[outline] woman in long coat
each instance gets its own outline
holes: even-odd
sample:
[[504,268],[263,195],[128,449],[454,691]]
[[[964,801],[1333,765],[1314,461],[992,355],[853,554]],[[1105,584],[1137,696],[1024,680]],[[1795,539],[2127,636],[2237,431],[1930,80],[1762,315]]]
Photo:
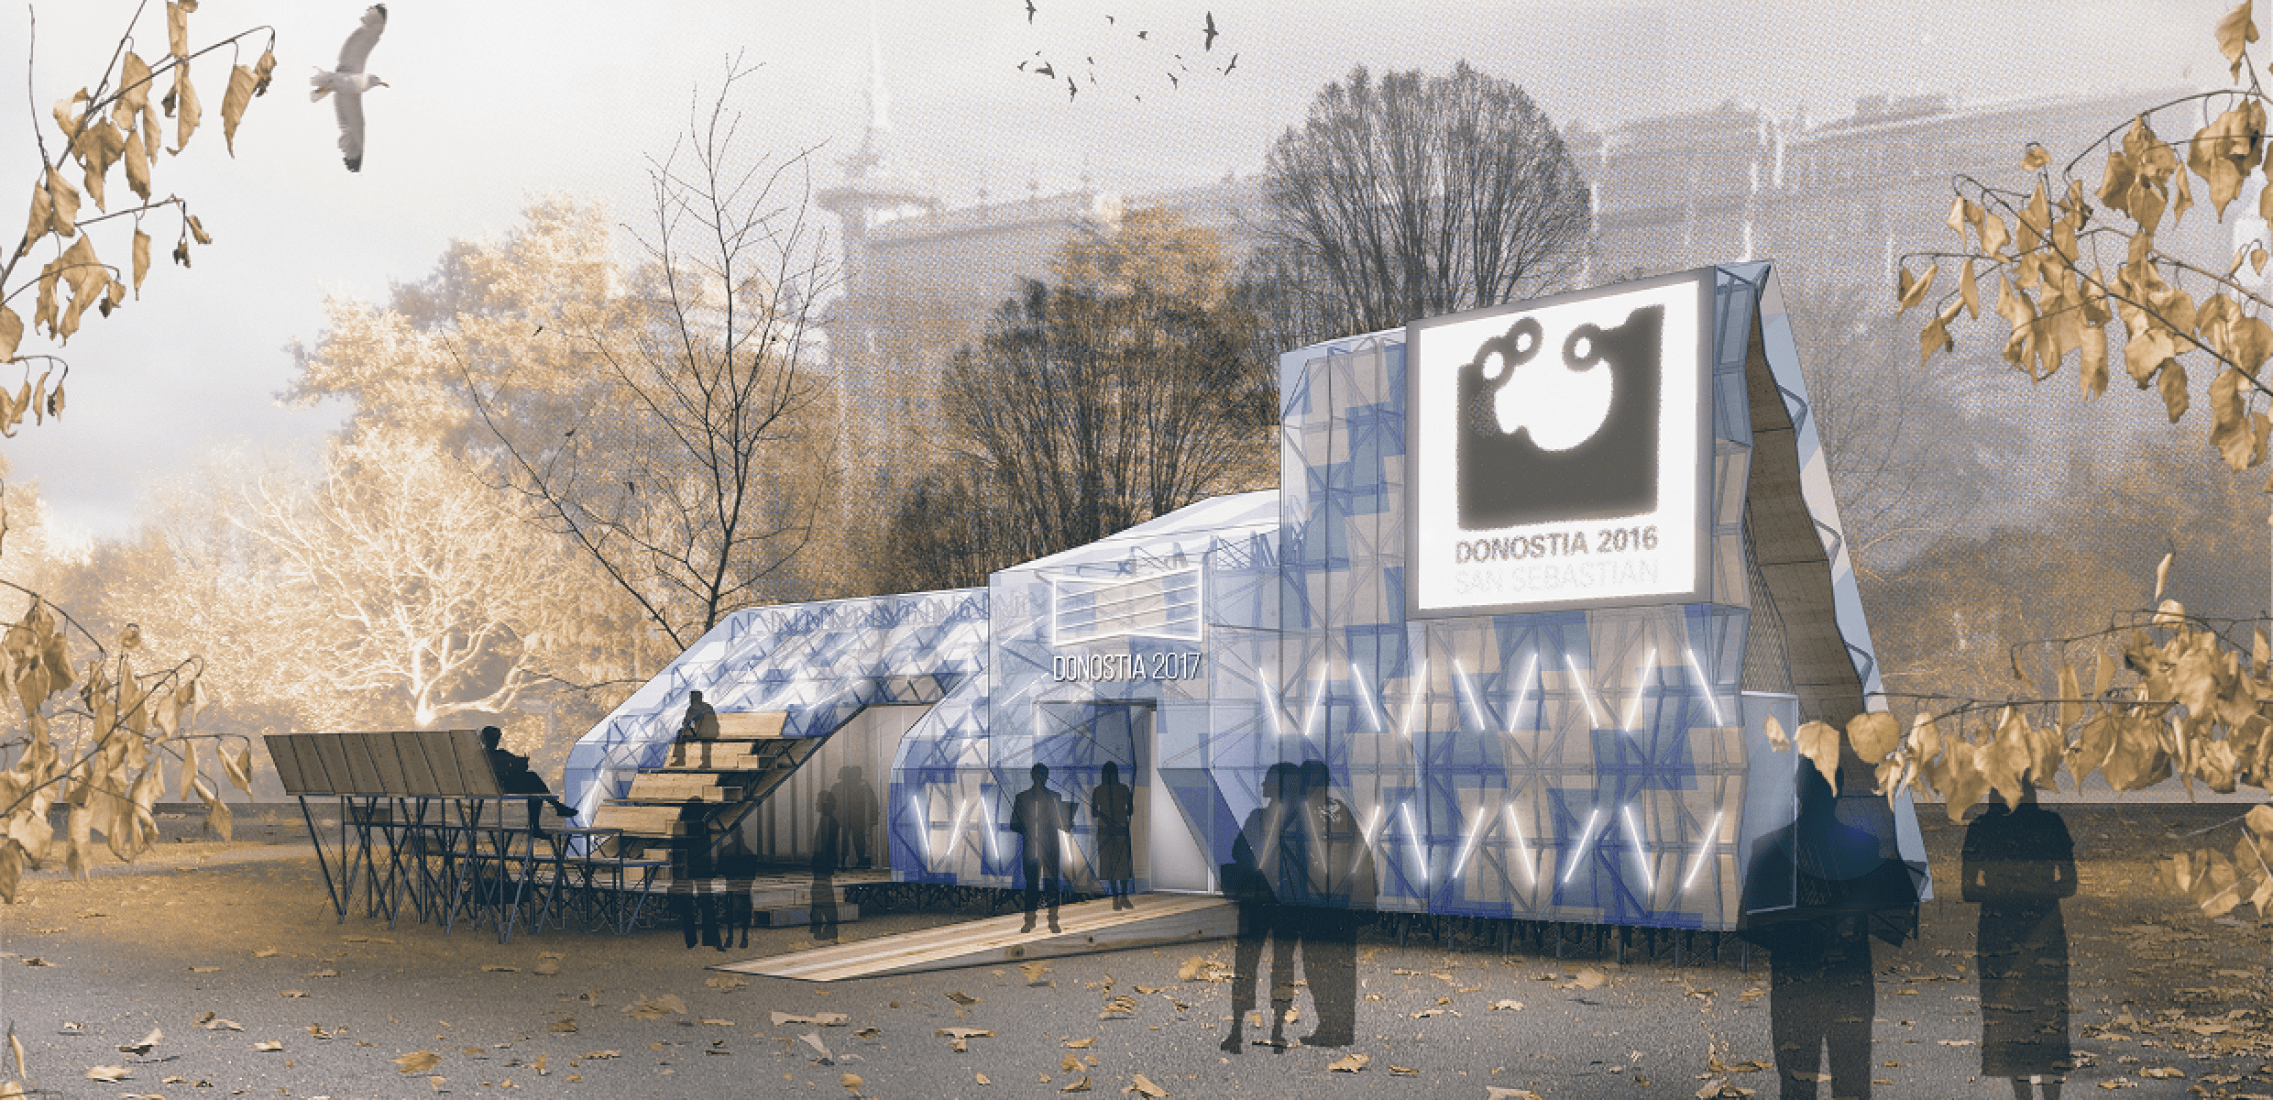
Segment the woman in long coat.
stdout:
[[1133,791],[1129,786],[1118,781],[1118,768],[1116,762],[1108,761],[1102,765],[1102,783],[1093,789],[1091,802],[1098,856],[1098,876],[1113,897],[1113,909],[1134,908],[1127,896],[1134,880],[1132,852]]
[[2032,1077],[2048,1098],[2057,1096],[2061,1079],[2073,1064],[2069,1042],[2068,946],[2059,900],[2076,892],[2076,878],[2071,837],[2059,816],[2038,806],[2034,785],[2026,782],[2016,810],[1994,800],[1968,827],[1963,852],[1963,899],[1981,904],[1977,936],[1977,969],[1981,1002],[1983,1075],[2011,1078],[2016,1098],[2029,1098]]

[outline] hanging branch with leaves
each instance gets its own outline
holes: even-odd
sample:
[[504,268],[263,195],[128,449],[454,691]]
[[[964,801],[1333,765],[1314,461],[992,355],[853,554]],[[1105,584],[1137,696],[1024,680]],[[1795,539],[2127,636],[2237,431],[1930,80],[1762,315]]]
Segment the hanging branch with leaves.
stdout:
[[[134,51],[133,32],[149,2],[138,6],[99,79],[56,102],[50,114],[60,140],[54,149],[34,107],[33,133],[41,163],[23,236],[0,264],[0,363],[21,363],[25,381],[14,394],[0,386],[0,435],[12,436],[28,412],[36,425],[63,412],[66,363],[56,355],[21,353],[26,321],[10,304],[28,293],[33,299],[30,330],[63,346],[91,307],[105,317],[125,303],[130,292],[119,265],[98,257],[90,230],[100,223],[123,220],[134,229],[130,244],[131,291],[137,296],[150,265],[151,235],[143,228],[146,215],[171,206],[179,217],[173,261],[189,267],[191,242],[209,245],[211,238],[185,201],[176,194],[154,199],[152,175],[160,148],[166,143],[159,112],[174,121],[171,154],[179,156],[201,124],[204,109],[190,74],[192,60],[225,48],[241,63],[245,39],[267,31],[268,44],[251,66],[233,63],[221,107],[224,140],[233,157],[233,137],[251,100],[266,93],[274,65],[274,31],[266,26],[245,31],[193,52],[189,47],[188,18],[197,8],[196,0],[171,0],[166,6],[167,53],[152,63]],[[140,205],[109,211],[105,184],[113,167],[121,168]],[[34,274],[19,275],[24,263],[44,250],[50,255]],[[33,11],[27,43],[36,47],[37,21]],[[82,202],[90,200],[101,213],[81,217]],[[34,361],[45,365],[35,382],[30,375]],[[76,168],[78,187],[65,173]]]
[[[2005,361],[2040,384],[2074,356],[2087,401],[2106,391],[2117,347],[2122,367],[2139,388],[2155,390],[2171,423],[2179,423],[2196,401],[2195,374],[2209,376],[2210,445],[2235,472],[2265,464],[2272,423],[2264,401],[2273,391],[2261,373],[2273,350],[2268,244],[2263,226],[2237,237],[2231,257],[2191,258],[2164,244],[2201,193],[2219,221],[2255,187],[2255,217],[2273,223],[2266,131],[2268,100],[2248,53],[2260,33],[2247,0],[2221,18],[2214,33],[2234,86],[2166,102],[2107,132],[2054,173],[2050,152],[2031,142],[2019,164],[2035,178],[2026,192],[1961,175],[1947,220],[1959,247],[1904,255],[1896,289],[1899,313],[1934,300],[1918,338],[1920,362],[1956,347],[1952,326],[1983,313],[1985,281],[1994,279]],[[1877,769],[1878,791],[1891,798],[1915,785],[1942,794],[1953,822],[1988,793],[2016,806],[2029,784],[2057,789],[2063,767],[2077,785],[2096,771],[2117,791],[2138,790],[2174,779],[2229,794],[2242,785],[2273,790],[2273,647],[2259,628],[2245,648],[2163,594],[2174,557],[2166,554],[2156,572],[2155,609],[2093,636],[2039,643],[2057,657],[2056,691],[2046,699],[1918,713],[1907,736],[1890,714],[1864,714],[1849,723],[1845,739]],[[2232,849],[2178,852],[2159,866],[2158,883],[2216,916],[2246,902],[2273,914],[2273,806],[2260,805],[2235,819],[2246,828]],[[1827,772],[1836,767],[1841,731],[1811,722],[1798,732],[1799,748]],[[2156,124],[2190,110],[2208,120],[2178,144],[2159,136]],[[1957,278],[1934,298],[1943,263],[1954,265]],[[2100,162],[2096,186],[2077,172],[2096,157]],[[2092,691],[2084,692],[2078,664],[2094,669]],[[2016,647],[2012,677],[2029,684]]]

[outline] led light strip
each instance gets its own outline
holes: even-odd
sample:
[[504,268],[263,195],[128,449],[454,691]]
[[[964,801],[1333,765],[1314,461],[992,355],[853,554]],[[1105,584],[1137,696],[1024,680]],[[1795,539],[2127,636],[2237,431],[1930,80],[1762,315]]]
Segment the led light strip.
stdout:
[[1508,732],[1512,733],[1514,728],[1520,721],[1520,711],[1527,698],[1537,666],[1538,655],[1535,649],[1528,660],[1515,703],[1508,716]]
[[1379,707],[1359,665],[1353,660],[1349,663],[1353,679],[1365,704],[1371,730],[1376,734],[1383,733],[1383,722]]
[[1471,718],[1478,732],[1484,732],[1490,728],[1485,722],[1473,688],[1463,668],[1456,658],[1454,661],[1457,683],[1469,707]]
[[1708,861],[1707,858],[1717,835],[1725,810],[1717,812],[1700,845],[1691,869],[1684,881],[1681,890],[1684,894],[1695,884],[1697,876]]
[[959,842],[971,803],[971,799],[963,799],[959,805],[948,835],[948,853],[952,858]]
[[1430,879],[1425,848],[1418,830],[1415,826],[1411,814],[1411,804],[1407,802],[1400,805],[1400,813],[1406,828],[1420,872],[1422,887],[1426,889]]
[[1653,647],[1643,662],[1642,668],[1638,674],[1633,696],[1627,709],[1622,728],[1630,732],[1636,730],[1635,721],[1639,705],[1646,690],[1646,684],[1644,678],[1654,672],[1654,662],[1658,651]]
[[1315,727],[1315,721],[1320,710],[1326,678],[1326,668],[1321,667],[1315,679],[1310,703],[1302,727],[1302,737],[1306,740],[1312,740]]
[[1699,691],[1704,697],[1708,704],[1716,726],[1722,726],[1726,724],[1717,705],[1717,700],[1712,684],[1703,672],[1692,648],[1685,651],[1690,668],[1696,674]]
[[982,795],[979,802],[985,827],[991,862],[1000,863],[998,832],[991,814],[991,799]]
[[1401,733],[1408,742],[1412,739],[1413,722],[1417,714],[1424,708],[1423,695],[1424,686],[1427,680],[1427,664],[1425,656],[1419,664],[1416,674],[1409,682],[1411,686],[1409,696],[1407,711],[1402,723]]
[[1566,665],[1572,674],[1592,717],[1599,726],[1604,720],[1600,710],[1596,705],[1586,685],[1586,676],[1577,668],[1573,659],[1566,653]]
[[1280,709],[1273,689],[1266,685],[1259,669],[1255,675],[1255,682],[1258,689],[1258,699],[1269,719],[1272,737],[1276,739],[1283,736],[1284,731],[1280,716]]
[[1645,886],[1644,900],[1646,906],[1648,898],[1654,894],[1654,877],[1650,865],[1650,857],[1643,837],[1636,823],[1631,803],[1620,807],[1620,813],[1630,838],[1635,847],[1637,860],[1641,867]]
[[1582,832],[1581,844],[1559,883],[1567,885],[1577,869],[1583,862],[1586,851],[1591,844],[1594,827],[1599,818],[1600,806],[1593,808]]
[[1462,848],[1448,877],[1448,881],[1457,880],[1460,876],[1467,860],[1473,852],[1482,834],[1484,827],[1490,820],[1493,815],[1480,808],[1472,821]]
[[1528,842],[1521,829],[1516,804],[1511,801],[1504,807],[1517,850],[1522,857],[1522,861],[1527,877],[1527,886],[1535,888],[1537,884],[1536,867],[1528,846]]

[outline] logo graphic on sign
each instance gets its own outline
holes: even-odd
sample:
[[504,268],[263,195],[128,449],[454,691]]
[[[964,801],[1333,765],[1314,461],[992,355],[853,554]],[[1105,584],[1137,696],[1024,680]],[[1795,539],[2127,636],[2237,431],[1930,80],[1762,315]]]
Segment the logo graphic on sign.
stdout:
[[[1658,432],[1664,306],[1635,308],[1622,323],[1609,330],[1593,323],[1577,324],[1566,334],[1547,334],[1538,317],[1524,316],[1500,335],[1484,341],[1458,373],[1459,428],[1457,454],[1459,527],[1468,530],[1489,530],[1550,521],[1582,521],[1643,515],[1657,509]],[[1559,353],[1542,351],[1559,343]]]
[[1704,484],[1712,462],[1709,349],[1715,274],[1703,269],[1412,323],[1407,333],[1407,594],[1409,615],[1444,616],[1700,600],[1709,579],[1703,568],[1712,515]]

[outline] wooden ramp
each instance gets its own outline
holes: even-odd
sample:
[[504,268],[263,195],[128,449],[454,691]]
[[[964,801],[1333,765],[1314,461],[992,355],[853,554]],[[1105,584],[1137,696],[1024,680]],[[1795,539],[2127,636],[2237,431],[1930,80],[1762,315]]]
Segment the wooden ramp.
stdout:
[[1216,896],[1144,894],[1131,896],[1134,909],[1113,910],[1110,898],[1063,906],[1060,911],[1061,932],[1049,932],[1045,913],[1039,914],[1034,932],[1020,932],[1025,915],[1020,913],[713,967],[718,970],[819,982],[957,968],[1232,937],[1237,933],[1237,905]]

